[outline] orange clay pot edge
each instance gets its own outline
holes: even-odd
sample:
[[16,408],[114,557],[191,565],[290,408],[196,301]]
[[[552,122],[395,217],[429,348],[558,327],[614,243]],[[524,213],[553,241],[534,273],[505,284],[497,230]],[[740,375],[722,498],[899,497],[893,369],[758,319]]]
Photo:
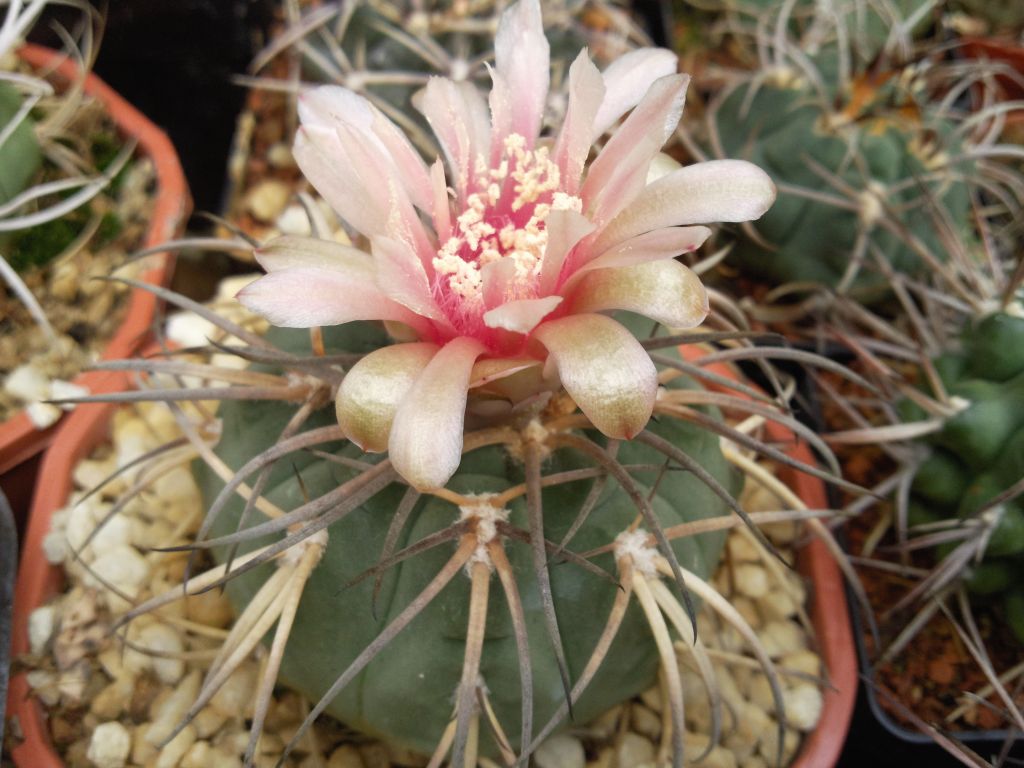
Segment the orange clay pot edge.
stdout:
[[[152,247],[172,239],[181,232],[191,207],[186,181],[177,155],[167,135],[96,76],[89,74],[85,80],[84,91],[103,103],[122,134],[137,140],[140,152],[153,162],[156,176],[156,196],[143,248]],[[131,291],[125,319],[103,352],[103,359],[117,359],[129,356],[148,340],[158,301],[149,291],[135,289]],[[0,424],[0,476],[44,449],[53,441],[57,424],[46,430],[38,430],[22,412]],[[34,45],[24,45],[18,52],[19,59],[42,70],[51,70],[60,79],[71,81],[77,70],[77,63],[60,52]],[[169,284],[173,269],[173,258],[168,254],[157,254],[148,258],[152,266],[139,277],[144,282],[157,285]],[[95,392],[105,377],[87,373],[75,378],[74,382]]]
[[[811,619],[814,625],[818,647],[826,667],[829,686],[823,693],[823,708],[816,729],[806,737],[799,753],[789,768],[829,768],[837,762],[845,742],[855,704],[858,682],[857,659],[842,574],[827,547],[820,539],[814,537],[800,554],[800,569],[810,581],[812,589]],[[823,481],[783,466],[778,474],[797,494],[810,509],[827,509],[829,505]],[[785,451],[791,457],[807,464],[816,464],[806,443],[795,441],[792,432],[783,426],[769,421],[765,428],[773,441],[791,444]],[[695,345],[678,347],[685,360],[693,362],[706,353],[704,348]],[[737,378],[735,369],[722,363],[705,366],[708,371],[733,379]],[[731,396],[745,398],[744,394],[730,391]],[[712,385],[707,385],[709,389],[720,389]]]
[[[812,618],[831,687],[824,692],[823,710],[817,728],[807,737],[792,768],[827,768],[835,764],[842,749],[852,714],[858,681],[855,653],[842,577],[826,546],[816,538],[809,543],[801,558],[801,567],[813,584]],[[60,569],[49,564],[42,555],[42,545],[53,512],[61,508],[70,494],[72,469],[106,436],[116,404],[81,405],[60,429],[59,439],[45,456],[27,533],[19,576],[13,630],[12,656],[28,651],[27,629],[29,613],[57,593],[63,577]],[[8,711],[19,719],[25,740],[11,754],[19,768],[63,768],[63,763],[53,750],[45,729],[44,713],[40,704],[32,698],[23,673],[12,678],[8,699]],[[823,484],[813,477],[787,471],[784,475],[810,509],[822,509],[828,507]],[[130,383],[126,373],[117,372],[104,384],[107,391],[128,387]],[[814,460],[805,444],[797,443],[787,451],[793,458],[809,463]],[[793,441],[792,432],[778,425],[768,424],[769,434],[777,441]],[[685,347],[680,350],[685,358],[692,361],[705,353],[698,347]],[[735,379],[734,369],[718,363],[708,369]]]

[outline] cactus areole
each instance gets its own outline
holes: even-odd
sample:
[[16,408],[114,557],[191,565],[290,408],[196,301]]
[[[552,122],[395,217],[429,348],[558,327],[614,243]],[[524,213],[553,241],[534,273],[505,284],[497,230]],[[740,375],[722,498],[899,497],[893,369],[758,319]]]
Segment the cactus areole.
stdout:
[[[637,313],[671,328],[694,328],[708,313],[707,295],[697,276],[673,257],[697,248],[711,232],[702,224],[755,220],[771,205],[776,191],[765,173],[745,161],[722,160],[675,168],[660,152],[680,118],[687,82],[669,51],[633,50],[600,73],[583,50],[570,67],[565,121],[548,136],[542,129],[549,82],[549,53],[537,0],[523,0],[505,11],[498,27],[489,100],[468,84],[432,77],[417,103],[437,137],[444,158],[426,164],[395,125],[367,101],[344,88],[325,86],[303,94],[294,156],[308,179],[350,227],[361,247],[313,238],[280,237],[255,252],[267,274],[238,294],[243,304],[285,329],[322,327],[326,355],[357,354],[320,407],[301,428],[338,428],[340,440],[276,465],[261,485],[263,498],[285,511],[328,497],[337,505],[286,532],[324,551],[306,586],[286,648],[280,676],[350,725],[420,751],[431,753],[449,729],[455,763],[468,742],[495,753],[506,739],[518,755],[566,702],[567,690],[580,679],[619,602],[623,564],[663,556],[677,574],[709,575],[723,543],[720,534],[667,541],[661,531],[679,523],[727,513],[739,483],[711,429],[664,413],[651,420],[657,402],[698,385],[681,375],[662,377],[630,326],[648,334]],[[639,609],[629,603],[607,654],[573,709],[579,723],[654,683],[659,652]],[[298,408],[281,402],[241,402],[222,405],[221,459],[236,469],[280,440]],[[230,583],[233,599],[243,607],[275,571],[270,563]],[[315,353],[306,331],[272,330],[277,348],[305,357]],[[236,498],[219,516],[213,533],[231,533],[239,524],[244,502]],[[198,469],[208,502],[224,487],[209,470]],[[616,125],[598,154],[588,163],[593,143]],[[666,470],[668,453],[691,471]],[[264,522],[252,513],[242,525]]]

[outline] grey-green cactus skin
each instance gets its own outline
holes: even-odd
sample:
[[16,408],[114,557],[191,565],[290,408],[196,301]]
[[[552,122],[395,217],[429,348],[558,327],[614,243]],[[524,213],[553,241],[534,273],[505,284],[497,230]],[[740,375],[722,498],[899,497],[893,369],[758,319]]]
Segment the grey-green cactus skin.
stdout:
[[[429,583],[452,553],[452,544],[443,545],[392,568],[384,580],[375,614],[372,609],[372,578],[346,588],[348,581],[378,562],[386,531],[405,488],[395,483],[329,529],[329,547],[305,591],[281,670],[281,679],[316,701],[366,645]],[[350,726],[420,752],[432,752],[452,715],[453,697],[462,670],[470,580],[459,575],[359,677],[332,702],[328,711]],[[552,590],[572,679],[579,677],[605,624],[618,586],[570,563],[551,565]],[[575,721],[584,722],[654,683],[658,664],[657,651],[641,612],[633,604],[600,671],[575,708]],[[517,654],[506,601],[500,589],[492,584],[481,673],[500,722],[514,745],[519,744],[521,698]],[[526,614],[534,682],[534,723],[544,724],[565,699],[543,617],[528,545],[509,541],[505,548],[515,571]],[[216,452],[234,469],[274,442],[293,409],[281,403],[223,403],[220,412],[224,429]],[[350,469],[304,453],[281,461],[272,474],[266,497],[286,510],[333,489],[354,474]],[[728,513],[724,503],[688,472],[663,472],[652,495],[653,508],[664,526]],[[482,494],[504,490],[523,481],[522,468],[503,448],[492,447],[469,453],[448,487],[460,492]],[[649,428],[687,452],[735,495],[742,478],[722,457],[717,436],[675,419],[652,421]],[[609,481],[601,499],[569,548],[580,553],[609,543],[635,520],[638,512],[622,490]],[[589,480],[546,488],[543,493],[545,536],[559,542],[573,521],[593,482]],[[705,578],[714,570],[725,539],[721,533],[677,540],[673,545],[682,566]],[[420,502],[404,532],[401,547],[453,523],[459,514],[454,506],[430,496]],[[367,323],[324,329],[330,351],[366,352],[387,341],[381,332]],[[229,597],[240,610],[272,571],[269,565],[229,583]],[[643,446],[624,441],[618,452],[619,462],[663,464],[664,457]],[[308,333],[272,330],[274,344],[309,355]],[[579,456],[559,450],[543,466],[546,474],[584,465]],[[198,464],[194,470],[208,504],[223,486],[213,473]],[[237,500],[225,510],[213,533],[234,531],[243,504]],[[510,522],[526,530],[524,504],[512,505]],[[308,428],[332,424],[333,407],[317,413]],[[336,453],[371,461],[376,459],[345,443]],[[647,471],[635,475],[647,493],[659,473]],[[593,560],[610,574],[616,573],[610,554]],[[696,386],[681,377],[671,386]]]
[[[904,120],[879,118],[844,121],[805,84],[785,85],[766,83],[740,86],[723,101],[714,122],[724,156],[748,159],[767,171],[778,185],[798,187],[833,198],[846,196],[825,175],[831,174],[856,193],[852,209],[782,191],[776,203],[754,226],[766,246],[748,237],[741,237],[729,257],[730,262],[757,279],[774,284],[809,282],[837,288],[849,267],[861,230],[866,230],[869,241],[898,273],[921,276],[929,267],[913,242],[941,260],[945,251],[933,211],[940,208],[954,225],[968,221],[969,191],[961,176],[947,171],[937,179],[919,158],[915,147],[923,140],[950,142],[951,125],[938,120],[926,125]],[[891,296],[889,278],[880,272],[869,247],[863,257],[865,265],[846,289],[850,296],[870,305]],[[865,221],[863,212],[880,205],[897,212],[913,200],[919,203],[896,215],[896,232],[875,221]],[[957,147],[949,144],[946,154],[956,153]],[[826,76],[831,67],[820,67]]]

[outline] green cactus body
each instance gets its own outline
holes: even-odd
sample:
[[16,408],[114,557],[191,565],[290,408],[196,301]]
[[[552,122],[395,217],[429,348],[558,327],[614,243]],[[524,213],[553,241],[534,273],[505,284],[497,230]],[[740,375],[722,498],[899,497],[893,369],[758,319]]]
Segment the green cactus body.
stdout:
[[[443,545],[397,565],[385,576],[375,615],[371,608],[372,578],[346,588],[352,578],[375,565],[403,489],[395,483],[330,528],[328,548],[305,591],[281,670],[282,680],[317,700],[352,660],[419,593],[451,554],[452,545]],[[352,727],[421,752],[432,752],[450,718],[465,648],[469,579],[460,576],[334,701],[327,710]],[[577,679],[602,632],[617,586],[568,562],[551,567],[552,590],[571,675]],[[629,610],[608,658],[574,710],[576,722],[584,722],[654,683],[658,664],[656,648],[641,612],[634,604]],[[520,702],[519,670],[512,627],[504,595],[492,588],[481,672],[496,712],[514,745],[518,742]],[[545,629],[528,544],[508,541],[506,550],[516,574],[525,610],[533,666],[535,723],[544,723],[565,699],[554,657]],[[227,403],[222,404],[223,431],[217,453],[235,469],[274,442],[294,410],[278,403]],[[335,488],[354,474],[347,467],[300,453],[275,467],[265,495],[285,510]],[[725,505],[689,472],[665,472],[654,491],[653,507],[664,526],[726,513]],[[523,481],[521,465],[502,448],[492,447],[468,453],[448,488],[466,494],[498,493]],[[636,509],[617,485],[609,482],[601,499],[569,547],[578,553],[610,543],[636,519]],[[694,457],[731,492],[737,492],[740,479],[720,453],[717,437],[690,424],[664,418],[649,427]],[[586,480],[547,488],[543,492],[545,534],[550,541],[561,541],[594,481]],[[409,544],[456,521],[459,509],[434,497],[422,498],[398,546]],[[722,534],[682,539],[673,545],[682,566],[704,577],[714,570],[723,542]],[[382,333],[366,323],[324,330],[329,349],[364,352],[386,342]],[[228,584],[229,596],[240,610],[271,573],[273,566],[267,565]],[[664,458],[646,447],[624,442],[617,459],[624,464],[663,463]],[[281,348],[309,355],[307,333],[273,330],[271,339]],[[585,465],[578,455],[559,450],[545,463],[544,472],[557,472]],[[223,486],[212,472],[200,465],[195,470],[207,504]],[[242,505],[237,499],[221,515],[215,534],[234,531]],[[510,523],[526,528],[524,505],[521,501],[510,506]],[[308,428],[332,424],[334,408],[326,407],[309,422]],[[336,453],[353,458],[372,459],[347,442]],[[611,574],[615,572],[611,554],[593,561]],[[636,476],[648,493],[657,471]],[[695,386],[681,377],[673,386]]]
[[[33,124],[30,119],[25,118],[14,129],[0,146],[0,203],[5,203],[24,190],[41,166],[42,159]],[[22,106],[22,97],[15,88],[0,82],[0,129],[6,127]]]
[[[1024,476],[1024,354],[1024,320],[999,312],[984,319],[965,331],[960,352],[944,354],[936,366],[950,394],[969,401],[964,410],[948,420],[942,430],[928,438],[933,451],[920,467],[912,489],[911,515],[918,523],[969,517]],[[1016,635],[1024,642],[1024,612],[1011,605],[1011,601],[1022,601],[1016,587],[1024,576],[1024,496],[1003,503],[1000,521],[991,534],[982,562],[973,568],[966,584],[977,594],[1003,599],[1005,615]],[[954,545],[939,547],[940,556],[946,556]],[[1016,609],[1017,619],[1010,618]]]
[[[776,182],[832,197],[843,196],[818,169],[837,177],[857,194],[849,201],[860,210],[851,210],[782,191],[774,206],[754,225],[762,239],[776,250],[768,249],[750,238],[741,238],[728,259],[752,276],[771,283],[810,282],[836,287],[849,267],[862,228],[868,232],[870,243],[883,253],[897,272],[918,276],[926,270],[925,263],[904,238],[876,224],[883,203],[897,211],[908,205],[899,222],[937,258],[944,252],[927,202],[909,206],[923,197],[945,208],[952,222],[966,221],[969,199],[966,185],[959,181],[923,182],[929,171],[915,149],[927,131],[907,119],[851,119],[823,107],[811,88],[800,81],[791,84],[767,83],[741,85],[726,98],[715,115],[714,128],[719,136],[723,156],[747,158],[766,170]],[[889,296],[888,279],[873,268],[874,258],[866,251],[865,264],[848,292],[863,303],[874,303]],[[938,122],[929,128],[942,140],[951,126]],[[823,61],[818,63],[827,84],[832,66]]]

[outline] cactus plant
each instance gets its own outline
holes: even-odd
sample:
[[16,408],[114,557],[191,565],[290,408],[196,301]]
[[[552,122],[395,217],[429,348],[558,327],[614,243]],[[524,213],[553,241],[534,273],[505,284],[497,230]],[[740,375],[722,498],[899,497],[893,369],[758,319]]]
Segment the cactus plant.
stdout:
[[[908,523],[923,530],[941,528],[950,521],[974,522],[977,529],[970,538],[979,540],[965,574],[967,587],[975,593],[1002,602],[1005,618],[1018,638],[1024,643],[1024,619],[1018,607],[1024,597],[1019,580],[1024,571],[1024,496],[1018,495],[1024,472],[1024,413],[1019,406],[1024,399],[1024,318],[999,311],[964,329],[959,350],[945,353],[933,362],[945,389],[957,405],[956,413],[945,421],[941,429],[923,439],[929,449],[914,477]],[[938,555],[948,557],[956,549],[957,542],[939,545]],[[906,417],[921,418],[926,414],[910,407]]]
[[[784,423],[830,457],[820,440],[769,399],[740,383],[728,386],[757,399],[745,400],[700,385],[721,378],[675,356],[652,351],[702,339],[742,342],[746,334],[719,317],[720,334],[655,335],[633,312],[678,330],[697,326],[711,309],[700,279],[673,256],[694,249],[711,233],[701,222],[756,219],[775,194],[763,171],[740,160],[681,167],[657,153],[677,122],[687,81],[668,52],[640,49],[600,73],[584,53],[570,67],[566,118],[553,143],[541,138],[550,60],[537,0],[524,0],[506,10],[497,31],[490,119],[481,94],[459,83],[430,79],[420,103],[448,161],[426,165],[379,109],[351,91],[329,86],[304,94],[294,154],[302,171],[359,236],[355,245],[315,238],[281,237],[255,250],[267,274],[238,294],[243,305],[281,327],[261,337],[165,290],[158,294],[202,314],[240,342],[220,349],[252,361],[249,371],[160,360],[128,364],[135,369],[234,382],[234,387],[182,387],[89,399],[221,400],[215,450],[208,447],[209,430],[189,435],[203,461],[194,468],[210,508],[195,543],[181,548],[214,555],[215,563],[194,559],[184,588],[191,593],[225,584],[241,611],[180,730],[269,631],[269,649],[246,760],[252,760],[277,674],[318,701],[288,748],[328,709],[350,724],[460,765],[473,765],[479,750],[519,763],[571,713],[581,721],[650,684],[660,669],[669,693],[673,762],[683,764],[682,688],[668,625],[687,640],[714,699],[711,664],[694,633],[692,592],[707,601],[750,641],[768,673],[782,734],[785,720],[773,662],[744,621],[705,583],[721,548],[720,530],[751,521],[736,501],[737,475],[718,438],[823,478],[832,474],[792,459],[749,433],[766,418]],[[176,588],[132,608],[121,623],[181,596]],[[780,350],[744,347],[722,359],[765,359]],[[627,114],[589,167],[590,144]],[[737,429],[719,419],[718,407],[753,418]]]
[[998,144],[998,120],[1007,107],[992,104],[984,114],[965,117],[953,104],[973,83],[992,81],[986,67],[976,64],[948,64],[913,49],[882,54],[868,62],[858,58],[855,47],[841,34],[842,24],[818,8],[814,22],[799,40],[779,26],[774,36],[757,36],[761,67],[753,72],[733,73],[734,86],[720,95],[708,110],[703,146],[713,155],[746,157],[766,168],[780,187],[780,201],[765,218],[738,238],[728,261],[773,286],[783,284],[818,285],[870,305],[892,298],[892,273],[918,278],[941,268],[951,238],[970,246],[972,201],[982,194],[993,194],[1012,219],[1020,209],[1021,197],[1012,166],[1006,160],[1017,154],[1014,148]]

